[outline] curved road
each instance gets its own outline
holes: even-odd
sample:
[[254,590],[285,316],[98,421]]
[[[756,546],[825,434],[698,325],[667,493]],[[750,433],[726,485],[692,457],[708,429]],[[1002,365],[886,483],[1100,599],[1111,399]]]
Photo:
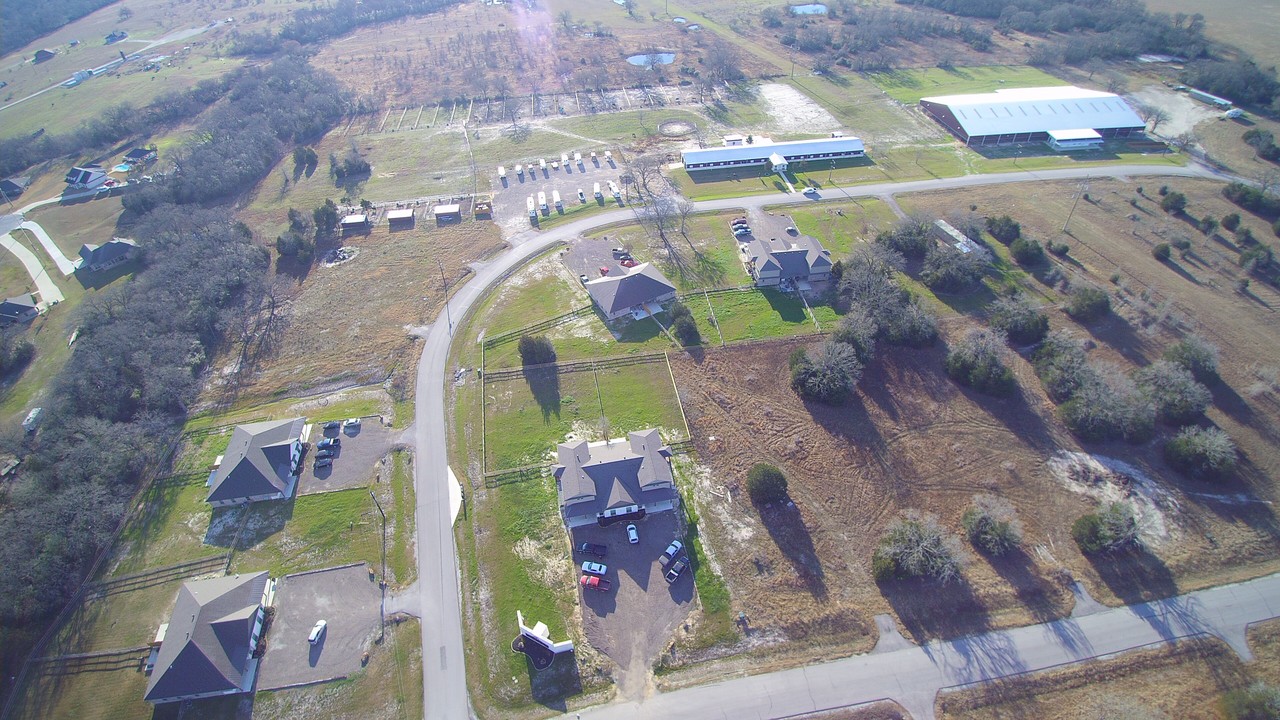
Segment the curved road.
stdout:
[[[418,370],[414,432],[417,460],[414,464],[418,503],[416,516],[424,682],[425,718],[447,720],[470,717],[461,623],[457,558],[453,539],[447,449],[447,417],[444,404],[452,329],[438,317],[427,335]],[[1108,177],[1167,176],[1234,179],[1201,166],[1124,165],[981,175],[897,183],[885,183],[824,190],[816,200],[796,199],[775,194],[695,202],[698,212],[816,202],[990,185]],[[604,225],[634,220],[632,209],[622,209],[572,222],[545,232],[528,230],[508,239],[513,247],[488,262],[474,265],[477,274],[449,298],[450,314],[461,324],[470,310],[491,287],[540,251]],[[630,717],[661,717],[657,706],[668,707],[659,694],[624,715]],[[739,717],[778,717],[767,705],[754,704]],[[884,695],[900,694],[897,679],[884,686]],[[755,676],[751,684],[767,687],[772,676]],[[488,638],[488,642],[505,644],[509,637]],[[807,667],[779,674],[808,672]]]

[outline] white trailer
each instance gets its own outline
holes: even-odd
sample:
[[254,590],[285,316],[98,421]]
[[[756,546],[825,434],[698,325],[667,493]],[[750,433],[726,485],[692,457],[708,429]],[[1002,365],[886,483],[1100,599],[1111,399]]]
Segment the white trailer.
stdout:
[[594,185],[594,196],[598,199],[603,197],[602,195],[600,183],[596,182]]
[[608,181],[608,185],[611,193],[615,199],[620,198],[621,194],[618,187],[614,181]]
[[539,168],[543,171],[545,172],[547,165],[545,159],[539,159]]
[[574,151],[573,156],[574,162],[580,165],[582,164],[582,156],[580,152]]
[[518,176],[523,177],[524,173],[524,166],[518,163],[515,167],[516,173]]
[[604,154],[606,161],[612,162],[612,160],[613,160],[611,151],[607,150],[604,153]]
[[569,161],[568,154],[562,152],[561,157],[561,164],[567,166]]
[[541,190],[538,194],[538,205],[541,211],[548,212],[549,210],[547,203],[546,193]]
[[536,217],[535,201],[532,195],[527,197],[527,206],[528,214],[532,217]]
[[506,168],[503,166],[498,166],[498,175],[500,179],[506,179],[507,177]]
[[557,190],[553,190],[552,195],[553,203],[557,210],[562,210],[563,208],[562,200],[560,194]]

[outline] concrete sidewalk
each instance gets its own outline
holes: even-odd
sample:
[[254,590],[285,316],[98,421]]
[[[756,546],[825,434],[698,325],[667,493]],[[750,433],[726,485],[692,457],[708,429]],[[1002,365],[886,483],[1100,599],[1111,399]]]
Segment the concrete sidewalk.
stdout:
[[54,303],[63,301],[64,297],[61,291],[43,267],[40,261],[32,251],[16,239],[11,232],[0,236],[0,244],[16,256],[23,264],[36,286],[39,297],[39,305],[43,309]]
[[640,703],[612,704],[580,713],[593,720],[683,717],[720,718],[783,718],[887,699],[897,701],[917,720],[932,720],[938,691],[1047,669],[1196,636],[1214,636],[1225,641],[1246,660],[1253,658],[1244,637],[1248,625],[1280,616],[1280,577],[1279,573],[1247,582],[1199,591],[1164,600],[1090,613],[1041,624],[874,654],[856,656],[833,662],[653,695]]

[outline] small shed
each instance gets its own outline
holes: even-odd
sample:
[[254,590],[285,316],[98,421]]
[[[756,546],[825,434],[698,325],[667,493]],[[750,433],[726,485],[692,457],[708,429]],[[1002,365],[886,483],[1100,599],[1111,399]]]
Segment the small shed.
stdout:
[[433,207],[432,211],[437,223],[442,224],[461,221],[460,204],[443,204]]
[[340,222],[340,228],[343,235],[367,232],[369,228],[369,220],[367,215],[363,214],[352,214],[342,218]]
[[19,196],[30,186],[31,182],[30,177],[16,177],[0,180],[0,192],[6,197],[11,199]]
[[134,148],[124,155],[123,161],[131,165],[145,165],[155,161],[157,157],[156,151],[145,148]]
[[56,51],[48,48],[38,49],[35,53],[33,61],[35,63],[41,63],[49,60],[56,56]]
[[402,208],[388,211],[387,216],[389,226],[393,229],[404,229],[413,227],[416,220],[414,208]]
[[933,235],[939,245],[951,248],[963,254],[974,252],[981,252],[982,250],[975,242],[959,230],[944,220],[939,219],[934,222],[933,229]]

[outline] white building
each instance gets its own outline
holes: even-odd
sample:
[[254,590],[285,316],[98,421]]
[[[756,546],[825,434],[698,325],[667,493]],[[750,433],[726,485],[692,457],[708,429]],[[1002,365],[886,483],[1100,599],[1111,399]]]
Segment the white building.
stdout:
[[739,144],[736,136],[726,136],[725,147],[690,150],[682,152],[682,159],[686,170],[711,169],[740,166],[769,165],[772,171],[787,171],[789,163],[800,161],[849,159],[864,157],[865,147],[861,139],[854,137],[838,137],[796,141],[774,142],[767,138],[755,137],[752,142]]
[[973,146],[1020,142],[1046,142],[1056,149],[1077,149],[1096,145],[1107,139],[1145,136],[1145,123],[1124,99],[1114,94],[1069,86],[1055,87],[1003,89],[990,93],[929,97],[920,99],[920,108],[967,144]]

